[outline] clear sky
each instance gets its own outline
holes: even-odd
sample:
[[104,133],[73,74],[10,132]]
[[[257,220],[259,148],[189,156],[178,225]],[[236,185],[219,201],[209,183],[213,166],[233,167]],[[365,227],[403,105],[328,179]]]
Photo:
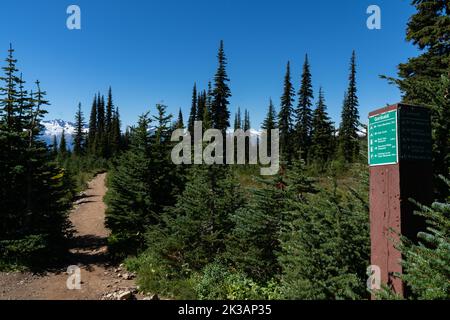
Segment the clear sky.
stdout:
[[[323,86],[330,114],[338,123],[344,92],[347,86],[349,60],[353,49],[357,51],[359,99],[361,119],[365,122],[369,110],[400,101],[399,90],[378,78],[380,74],[395,75],[397,64],[417,54],[416,48],[405,41],[406,24],[414,9],[407,0],[291,0],[221,0],[147,0],[70,0],[2,1],[0,13],[0,53],[3,67],[9,43],[13,43],[20,68],[29,83],[39,78],[51,102],[48,119],[73,120],[77,104],[81,102],[86,116],[88,116],[93,96],[98,90],[106,94],[108,87],[112,85],[115,103],[120,107],[123,124],[134,124],[139,114],[149,110],[154,111],[155,104],[161,102],[169,106],[169,111],[176,114],[181,106],[186,120],[194,81],[201,88],[206,88],[208,80],[213,78],[217,64],[216,55],[220,39],[224,39],[232,94],[230,109],[232,115],[238,106],[249,109],[253,128],[258,128],[265,115],[269,98],[279,107],[286,62],[291,61],[293,83],[298,91],[304,55],[309,54],[316,97],[319,86]],[[66,26],[66,9],[71,3],[81,7],[81,30],[68,30]],[[382,15],[382,30],[368,30],[366,8],[372,4],[380,5]]]

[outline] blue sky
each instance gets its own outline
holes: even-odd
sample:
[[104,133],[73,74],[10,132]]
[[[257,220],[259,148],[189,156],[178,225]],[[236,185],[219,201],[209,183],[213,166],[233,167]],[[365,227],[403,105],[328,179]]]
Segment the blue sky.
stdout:
[[[106,94],[108,87],[112,85],[115,102],[120,108],[123,124],[134,124],[139,114],[149,110],[154,111],[155,104],[162,102],[169,106],[169,111],[176,114],[181,106],[186,120],[189,108],[193,83],[197,82],[198,87],[206,88],[208,80],[213,78],[217,64],[216,57],[219,40],[224,39],[232,94],[230,110],[233,114],[238,106],[249,109],[253,128],[258,128],[265,115],[270,96],[278,109],[286,61],[291,60],[293,83],[298,90],[304,56],[308,53],[310,60],[316,97],[319,86],[323,86],[329,112],[335,122],[339,122],[340,109],[347,84],[349,59],[353,49],[357,51],[359,97],[361,118],[365,123],[368,111],[400,100],[399,90],[378,78],[380,74],[395,75],[397,64],[418,53],[405,39],[406,24],[414,9],[407,0],[318,0],[314,1],[304,0],[232,0],[228,1],[204,0],[148,0],[109,1],[103,0],[37,0],[22,1],[18,0],[2,3],[0,14],[0,53],[3,67],[9,43],[13,43],[20,68],[29,84],[36,79],[40,80],[50,99],[49,119],[59,118],[73,120],[77,104],[81,102],[86,116],[88,116],[93,96],[98,90]],[[71,3],[81,7],[81,30],[68,30],[66,26],[66,9]],[[382,30],[368,30],[366,8],[372,4],[380,5],[382,15]]]

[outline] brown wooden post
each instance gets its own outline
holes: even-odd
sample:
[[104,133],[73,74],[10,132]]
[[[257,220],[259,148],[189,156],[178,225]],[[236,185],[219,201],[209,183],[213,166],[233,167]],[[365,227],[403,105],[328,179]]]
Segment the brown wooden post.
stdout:
[[368,152],[370,171],[370,222],[371,244],[371,264],[380,268],[381,274],[381,283],[390,286],[397,293],[403,296],[407,295],[403,284],[395,274],[402,273],[401,260],[401,254],[394,246],[399,240],[398,233],[412,239],[416,239],[417,232],[423,229],[423,219],[413,214],[415,207],[408,199],[413,199],[424,204],[429,204],[432,200],[432,178],[431,133],[430,112],[427,108],[402,104],[397,104],[373,111],[369,114],[368,137]]

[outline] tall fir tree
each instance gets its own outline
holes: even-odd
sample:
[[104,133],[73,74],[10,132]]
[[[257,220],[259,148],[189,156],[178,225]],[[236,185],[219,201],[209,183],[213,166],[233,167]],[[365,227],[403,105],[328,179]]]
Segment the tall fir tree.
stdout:
[[341,115],[341,122],[339,130],[339,152],[340,154],[346,162],[354,162],[359,155],[359,135],[358,135],[360,123],[359,119],[358,102],[356,82],[356,54],[353,50],[350,66],[349,84],[347,92],[345,96],[344,103]]
[[60,251],[64,246],[68,228],[67,211],[70,206],[70,198],[71,190],[64,183],[66,173],[56,166],[52,154],[47,146],[39,136],[42,129],[41,122],[46,112],[46,106],[50,104],[45,98],[46,92],[41,90],[39,81],[36,81],[36,90],[27,95],[23,86],[25,82],[17,75],[16,60],[13,55],[12,45],[8,51],[7,66],[3,68],[4,74],[0,78],[0,91],[2,95],[0,113],[0,208],[0,264],[4,266],[10,264],[16,267],[23,265],[31,266],[37,262],[46,263],[53,261],[52,257],[59,256]]
[[97,101],[97,97],[95,94],[91,109],[89,123],[88,141],[88,145],[89,153],[91,154],[95,154],[96,150],[96,146],[97,126],[97,105],[98,99]]
[[4,82],[5,86],[0,88],[0,94],[3,98],[0,99],[1,115],[6,118],[6,124],[8,128],[13,129],[18,129],[18,125],[20,125],[18,116],[20,112],[18,104],[20,97],[18,90],[18,88],[20,85],[20,79],[17,75],[18,70],[16,66],[17,60],[13,57],[14,51],[11,43],[8,52],[8,56],[5,60],[7,65],[1,68],[4,72],[4,76],[0,76],[0,81]]
[[226,70],[227,61],[224,50],[224,45],[223,40],[221,40],[217,57],[218,59],[218,67],[214,79],[213,99],[211,109],[212,123],[214,128],[221,130],[225,136],[226,129],[230,126],[229,120],[230,114],[228,109],[229,101],[228,99],[231,97],[231,91],[228,84],[229,80]]
[[286,73],[284,79],[284,85],[283,94],[281,98],[281,105],[280,110],[278,116],[278,125],[280,132],[280,147],[282,156],[284,159],[286,161],[290,159],[292,154],[292,144],[291,140],[292,130],[292,119],[293,109],[294,95],[295,95],[293,87],[291,80],[290,67],[290,62],[288,61],[286,69]]
[[58,154],[58,146],[57,139],[56,135],[53,135],[52,144],[51,146],[52,150],[52,155],[55,160]]
[[277,123],[277,117],[275,109],[273,104],[272,99],[269,100],[269,104],[268,111],[266,117],[263,122],[261,128],[267,131],[267,140],[268,138],[267,151],[269,156],[272,154],[271,149],[272,131],[270,131],[278,128]]
[[450,47],[448,44],[448,34],[450,30],[450,5],[448,1],[442,0],[412,0],[411,3],[415,7],[416,11],[409,20],[407,26],[406,40],[415,44],[422,53],[416,57],[409,58],[407,62],[399,65],[399,70],[398,74],[400,78],[396,81],[403,93],[403,100],[407,103],[428,105],[429,101],[423,95],[421,91],[421,85],[425,82],[433,82],[438,81],[441,76],[447,74],[450,62]]
[[420,51],[420,55],[408,59],[407,63],[401,63],[398,67],[398,79],[388,78],[398,85],[403,94],[403,102],[416,105],[422,105],[431,107],[433,138],[433,168],[435,175],[434,184],[437,198],[443,200],[450,194],[447,187],[438,176],[450,177],[450,159],[447,155],[450,147],[450,113],[448,80],[450,76],[450,48],[447,35],[450,29],[450,6],[447,0],[413,0],[412,5],[417,9],[408,22],[406,40],[417,46]]
[[180,107],[178,117],[176,122],[175,124],[175,128],[178,129],[182,129],[184,128],[184,124],[182,111]]
[[330,160],[334,152],[333,134],[334,132],[333,125],[330,118],[328,114],[324,96],[322,88],[319,88],[319,96],[316,109],[314,110],[312,123],[311,140],[311,152],[310,156],[311,160],[317,164],[322,165]]
[[99,147],[98,151],[98,155],[101,157],[106,157],[107,155],[107,136],[106,129],[105,106],[105,100],[103,94],[100,98],[100,93],[99,95],[99,100],[97,108],[97,135],[98,147]]
[[235,115],[234,128],[234,130],[240,129],[242,128],[241,111],[239,106]]
[[62,160],[63,159],[67,156],[68,151],[67,146],[65,135],[65,131],[64,128],[61,134],[61,137],[59,147],[59,156]]
[[105,154],[107,158],[111,157],[112,153],[111,146],[112,133],[113,127],[113,123],[114,109],[115,111],[113,100],[111,87],[109,87],[107,101],[106,105],[105,122]]
[[110,146],[112,155],[117,155],[117,153],[121,150],[122,146],[121,129],[121,125],[119,109],[117,106],[113,114],[112,121],[110,140]]
[[196,121],[197,103],[197,92],[196,83],[194,83],[192,95],[192,99],[190,112],[188,122],[188,131],[189,131],[191,135],[193,135],[194,129],[194,122]]
[[204,110],[206,106],[206,92],[204,91],[200,92],[199,92],[197,100],[196,121],[203,121],[204,111]]
[[85,134],[84,129],[85,125],[84,118],[83,114],[81,110],[81,103],[79,103],[77,113],[76,111],[75,120],[75,128],[73,142],[73,150],[75,155],[79,156],[83,154],[84,154],[85,148]]
[[312,113],[313,100],[314,96],[313,95],[312,78],[308,58],[308,54],[305,57],[301,82],[301,86],[298,93],[298,105],[295,111],[295,132],[297,143],[294,150],[299,153],[300,157],[307,162],[309,150],[311,146]]

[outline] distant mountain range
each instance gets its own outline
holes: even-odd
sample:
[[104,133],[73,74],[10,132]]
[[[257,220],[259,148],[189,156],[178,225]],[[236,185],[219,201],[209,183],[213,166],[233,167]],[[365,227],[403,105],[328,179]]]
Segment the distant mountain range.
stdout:
[[[53,144],[53,137],[56,136],[59,144],[63,130],[64,130],[65,134],[66,142],[69,148],[72,148],[73,135],[75,131],[75,123],[59,119],[53,120],[45,120],[41,122],[44,127],[41,133],[41,138],[48,144]],[[88,127],[86,125],[83,130],[88,133]]]
[[[53,120],[45,120],[41,122],[44,127],[41,133],[41,137],[43,141],[50,145],[53,141],[53,137],[56,136],[59,144],[59,142],[64,129],[67,146],[71,149],[73,140],[73,135],[75,131],[75,123],[59,119]],[[251,141],[252,143],[256,143],[256,138],[261,135],[261,131],[254,129],[250,129],[252,138]],[[365,136],[365,130],[361,130],[363,131],[358,133],[360,137]],[[227,131],[228,135],[233,133],[233,129],[228,129]],[[84,130],[86,133],[89,131],[88,126],[84,126]],[[148,130],[152,132],[156,129],[153,127]],[[335,133],[338,135],[338,132]]]

